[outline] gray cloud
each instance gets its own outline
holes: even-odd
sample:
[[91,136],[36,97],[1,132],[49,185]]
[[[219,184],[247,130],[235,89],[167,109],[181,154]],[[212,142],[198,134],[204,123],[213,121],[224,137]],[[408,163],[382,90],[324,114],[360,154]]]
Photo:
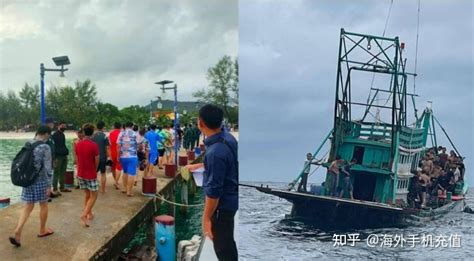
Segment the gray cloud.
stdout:
[[[239,5],[239,49],[240,77],[240,147],[241,179],[259,181],[290,181],[297,176],[302,167],[306,152],[314,152],[332,126],[338,44],[340,27],[350,31],[382,35],[390,1],[311,1],[256,1],[240,0]],[[416,92],[421,96],[417,101],[417,106],[420,111],[425,107],[427,101],[433,101],[433,108],[438,119],[443,123],[460,150],[467,158],[468,168],[472,168],[473,148],[473,66],[473,28],[472,1],[422,1],[421,11]],[[416,35],[417,1],[394,1],[386,35],[391,37],[398,36],[406,45],[405,56],[408,60],[408,70],[413,72],[414,66]],[[323,179],[323,173],[319,172],[309,179],[317,183]],[[360,86],[360,96],[366,98],[368,93],[368,86]],[[413,80],[409,79],[409,89],[413,92]],[[445,138],[440,137],[442,143],[448,145]],[[437,136],[442,136],[439,128]]]
[[[44,62],[46,66],[53,67],[51,57],[66,54],[70,57],[72,63],[66,79],[61,79],[53,74],[47,74],[46,84],[71,83],[78,79],[89,78],[96,83],[101,100],[121,106],[147,103],[150,97],[161,94],[153,82],[163,79],[172,79],[178,82],[181,99],[191,99],[192,92],[207,85],[205,74],[208,68],[212,66],[224,55],[237,56],[238,42],[237,0],[224,2],[215,0],[199,1],[95,1],[70,1],[2,1],[1,8],[0,42],[1,66],[1,89],[19,90],[25,82],[34,83],[39,82],[38,71],[39,63]],[[170,98],[172,94],[168,94],[164,97]]]

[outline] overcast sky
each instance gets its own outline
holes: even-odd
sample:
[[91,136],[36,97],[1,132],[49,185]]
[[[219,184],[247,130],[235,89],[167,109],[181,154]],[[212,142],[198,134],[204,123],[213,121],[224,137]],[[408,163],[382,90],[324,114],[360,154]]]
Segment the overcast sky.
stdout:
[[[69,0],[53,1],[1,0],[0,27],[0,89],[19,91],[26,81],[31,84],[39,84],[39,64],[43,62],[46,67],[54,67],[52,56],[68,55],[71,61],[70,69],[66,74],[66,78],[60,78],[58,73],[46,73],[46,85],[71,83],[89,78],[95,83],[101,100],[121,107],[134,104],[147,104],[151,98],[161,94],[154,82],[165,79],[174,80],[178,83],[179,99],[190,100],[195,90],[207,86],[206,73],[208,68],[214,65],[224,55],[237,56],[238,44],[238,6],[236,0],[226,1],[213,0],[199,1],[164,1]],[[172,98],[171,91],[162,98]]]
[[[382,35],[390,1],[260,1],[240,0],[239,5],[240,120],[240,145],[241,180],[264,181],[291,181],[301,172],[306,152],[314,152],[332,127],[339,34],[342,27],[347,31]],[[433,1],[421,0],[421,8],[416,92],[421,96],[417,101],[418,107],[421,111],[428,101],[433,101],[433,111],[467,160],[467,176],[472,172],[474,156],[473,149],[473,110],[473,10],[472,1]],[[408,70],[413,72],[415,55],[417,11],[417,1],[399,1],[395,0],[385,36],[392,37],[399,36],[401,42],[405,42],[405,56],[408,60]],[[310,182],[321,182],[325,176],[320,172],[310,177]],[[409,91],[413,91],[413,82],[410,78]],[[443,138],[441,143],[451,148]],[[471,175],[471,186],[474,180]],[[442,135],[438,128],[438,136]]]

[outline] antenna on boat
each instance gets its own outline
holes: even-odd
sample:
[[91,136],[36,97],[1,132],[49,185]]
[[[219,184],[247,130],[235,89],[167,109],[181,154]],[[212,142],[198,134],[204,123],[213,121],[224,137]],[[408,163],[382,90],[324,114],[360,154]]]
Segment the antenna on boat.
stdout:
[[[416,36],[415,55],[414,69],[413,82],[413,94],[416,94],[416,87],[417,67],[417,60],[418,52],[419,34],[420,14],[421,0],[418,0],[417,20],[417,29]],[[417,115],[418,109],[417,111],[416,105],[414,100],[414,96],[412,96],[412,100],[414,108],[415,116],[416,120],[418,120],[418,113]]]

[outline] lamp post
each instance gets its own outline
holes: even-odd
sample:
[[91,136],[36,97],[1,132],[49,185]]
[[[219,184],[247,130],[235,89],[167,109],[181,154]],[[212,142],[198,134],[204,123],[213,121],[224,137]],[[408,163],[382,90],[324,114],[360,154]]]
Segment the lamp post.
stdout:
[[179,138],[178,133],[178,126],[179,122],[177,108],[177,85],[175,82],[174,86],[170,87],[166,87],[165,85],[173,83],[173,81],[168,80],[164,80],[159,82],[155,82],[155,84],[161,85],[161,90],[162,90],[164,94],[166,90],[173,90],[174,92],[174,104],[173,108],[174,114],[174,121],[175,141],[174,147],[175,153],[175,163],[177,166],[178,162],[178,154],[179,150],[178,145],[179,143],[175,139]]
[[60,72],[60,77],[65,77],[64,72],[68,70],[64,68],[65,65],[69,65],[70,63],[68,56],[59,56],[61,57],[56,57],[52,58],[56,66],[60,66],[62,68],[58,69],[53,69],[45,68],[43,63],[40,64],[41,92],[41,101],[40,118],[42,125],[43,123],[44,125],[46,116],[45,115],[45,101],[44,80],[45,72],[48,71],[56,71]]

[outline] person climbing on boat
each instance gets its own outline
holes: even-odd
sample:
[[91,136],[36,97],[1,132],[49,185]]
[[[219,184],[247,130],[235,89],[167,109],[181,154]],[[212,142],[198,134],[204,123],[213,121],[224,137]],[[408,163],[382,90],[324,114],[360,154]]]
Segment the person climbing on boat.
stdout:
[[307,181],[309,173],[310,173],[311,165],[318,165],[319,163],[319,161],[313,161],[312,158],[313,158],[311,153],[307,153],[306,156],[306,160],[304,164],[304,168],[303,173],[301,178],[301,182],[299,183],[297,191],[300,192],[307,192]]
[[422,169],[427,176],[431,175],[434,166],[432,158],[430,153],[427,153],[423,159],[422,162]]
[[353,165],[357,163],[357,159],[353,158],[351,161],[346,163],[341,169],[341,171],[344,175],[342,187],[339,194],[339,198],[341,198],[343,197],[345,192],[347,191],[349,193],[350,199],[354,199],[353,196],[353,187],[351,179],[351,169]]
[[428,188],[430,185],[430,180],[431,182],[429,175],[423,170],[422,169],[419,175],[419,182],[421,186],[421,206],[422,208],[426,207],[426,201],[427,203],[426,197],[428,189]]
[[438,162],[440,167],[441,165],[441,168],[445,169],[446,165],[447,164],[449,155],[446,153],[446,149],[445,147],[441,147],[441,151],[438,156]]
[[337,197],[338,195],[337,190],[338,186],[338,182],[341,164],[343,164],[344,160],[342,160],[340,155],[337,155],[335,159],[330,165],[328,169],[329,174],[328,187],[329,191],[328,195],[331,195]]

